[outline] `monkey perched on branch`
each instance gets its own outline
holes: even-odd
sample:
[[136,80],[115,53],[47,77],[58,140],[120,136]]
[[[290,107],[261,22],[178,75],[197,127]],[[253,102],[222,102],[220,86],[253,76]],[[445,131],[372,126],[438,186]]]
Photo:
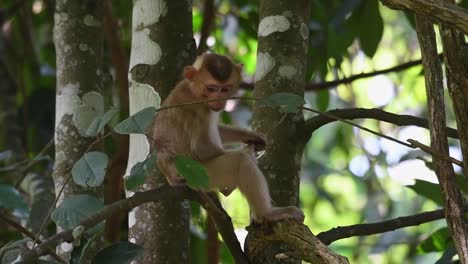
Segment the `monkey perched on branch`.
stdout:
[[[156,117],[153,132],[153,139],[159,144],[156,146],[158,167],[165,175],[170,185],[175,186],[185,184],[185,179],[178,174],[175,164],[175,155],[184,155],[198,161],[204,165],[210,178],[210,188],[218,189],[227,197],[237,186],[247,199],[253,218],[256,222],[273,221],[284,219],[291,219],[302,222],[304,218],[303,212],[294,206],[282,207],[273,207],[267,183],[256,163],[255,152],[265,149],[266,141],[263,135],[243,129],[220,125],[218,124],[219,112],[225,108],[226,100],[220,100],[171,108],[159,112]],[[223,99],[231,97],[238,89],[241,79],[242,64],[235,64],[227,57],[215,54],[205,54],[198,57],[193,65],[184,67],[183,80],[179,82],[163,103],[162,107],[212,99]],[[243,149],[236,151],[225,151],[222,144],[238,142],[248,144]]]

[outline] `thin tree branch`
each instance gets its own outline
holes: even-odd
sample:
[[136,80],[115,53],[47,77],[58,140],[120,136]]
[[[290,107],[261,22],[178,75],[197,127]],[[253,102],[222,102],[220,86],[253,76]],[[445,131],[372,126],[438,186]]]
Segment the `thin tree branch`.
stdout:
[[382,3],[390,8],[409,11],[422,16],[435,22],[441,24],[441,23],[457,29],[464,33],[466,35],[468,35],[468,10],[465,9],[453,3],[435,0],[380,0]]
[[[415,226],[444,218],[444,209],[437,209],[439,210],[430,211],[408,216],[400,217],[389,220],[376,223],[362,224],[333,228],[327,231],[321,232],[317,236],[324,244],[328,245],[338,240],[358,236],[365,236],[379,234],[386,232],[393,231],[397,229],[413,226]],[[468,204],[464,204],[464,208],[465,212],[468,211]]]
[[[417,117],[409,115],[400,115],[392,113],[379,109],[375,108],[371,109],[361,108],[352,108],[350,109],[338,109],[332,110],[325,112],[335,116],[339,117],[343,119],[357,119],[368,118],[377,120],[393,124],[399,126],[416,126],[426,128],[428,128],[428,123],[427,119]],[[318,115],[313,117],[306,121],[305,129],[307,138],[310,138],[313,132],[325,125],[336,121],[336,119],[322,115]],[[447,127],[446,129],[448,137],[454,138],[458,139],[458,131],[455,129]]]

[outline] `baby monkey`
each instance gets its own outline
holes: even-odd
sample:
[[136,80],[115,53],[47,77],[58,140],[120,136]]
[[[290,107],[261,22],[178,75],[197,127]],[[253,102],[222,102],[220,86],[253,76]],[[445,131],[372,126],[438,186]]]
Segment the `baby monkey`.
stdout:
[[[219,190],[227,197],[237,186],[247,199],[254,221],[258,222],[291,219],[301,222],[305,219],[302,211],[293,206],[283,207],[273,207],[267,183],[256,162],[255,151],[265,150],[266,142],[264,135],[243,129],[219,125],[219,112],[225,108],[226,100],[221,100],[172,108],[159,112],[156,117],[153,132],[153,139],[158,143],[155,147],[157,152],[157,164],[159,168],[165,175],[170,185],[175,186],[185,184],[185,179],[178,174],[175,164],[175,155],[184,155],[198,161],[204,165],[210,178],[210,188]],[[204,100],[229,98],[238,90],[241,79],[242,64],[235,64],[227,57],[215,54],[205,54],[198,57],[193,65],[184,67],[183,80],[179,82],[163,103],[162,107]],[[239,151],[225,151],[222,144],[235,142],[248,144]]]

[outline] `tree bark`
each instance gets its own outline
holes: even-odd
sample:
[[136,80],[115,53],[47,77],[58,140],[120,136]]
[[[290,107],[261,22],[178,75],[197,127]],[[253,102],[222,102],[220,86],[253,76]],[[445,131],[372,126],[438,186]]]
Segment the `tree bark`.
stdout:
[[[441,64],[437,56],[437,46],[433,26],[425,17],[416,16],[416,25],[421,51],[426,83],[427,101],[429,116],[429,124],[431,140],[431,147],[440,154],[448,156],[449,154],[447,135],[445,127],[445,111],[443,87],[443,78]],[[445,217],[456,249],[461,263],[467,263],[468,259],[468,227],[465,220],[461,193],[456,181],[453,167],[449,161],[433,156],[434,168],[440,184],[444,201]],[[460,131],[460,136],[462,135],[462,131]]]
[[[102,196],[102,188],[90,189],[85,189],[69,181],[67,185],[66,180],[70,177],[71,169],[77,160],[82,156],[89,146],[96,138],[86,136],[86,130],[94,118],[104,112],[104,101],[100,91],[102,87],[101,70],[103,41],[102,37],[102,14],[103,8],[102,1],[86,0],[67,1],[63,0],[56,0],[54,38],[56,50],[57,70],[56,110],[55,131],[55,146],[56,150],[53,177],[55,185],[55,193],[58,195],[62,186],[66,185],[58,203],[59,204],[64,197],[80,193],[92,193],[97,196]],[[59,253],[65,257],[70,253],[71,248],[63,244],[58,247]],[[102,245],[96,245],[95,250]]]
[[[307,26],[310,12],[310,1],[305,0],[295,1],[270,1],[262,0],[260,4],[259,14],[260,18],[257,60],[257,70],[255,74],[255,82],[254,97],[263,98],[275,93],[282,92],[294,93],[302,97],[304,93],[306,73],[306,58],[308,47],[308,35],[309,31]],[[255,130],[266,135],[268,142],[265,154],[259,161],[259,165],[268,181],[273,201],[276,206],[298,205],[299,185],[300,181],[299,174],[305,142],[296,135],[303,130],[304,124],[302,113],[285,115],[277,109],[262,107],[257,104],[254,109],[252,126]],[[275,258],[276,254],[288,251],[288,247],[284,243],[278,242],[272,242],[265,250],[261,251],[262,255],[249,255],[251,263],[286,263]],[[249,254],[249,242],[257,239],[249,233],[250,237],[246,241],[246,249]],[[300,260],[296,259],[292,263],[300,263]]]
[[[132,47],[130,62],[130,115],[145,107],[158,105],[159,96],[164,99],[179,80],[184,66],[192,64],[195,58],[195,43],[193,39],[191,5],[191,1],[139,0],[135,0],[133,10]],[[188,201],[184,200],[167,200],[158,202],[146,204],[135,209],[129,214],[129,241],[142,245],[145,249],[143,256],[135,263],[190,263],[190,232],[189,228],[190,208]],[[131,167],[145,158],[149,151],[149,143],[145,137],[140,135],[131,135],[129,159],[126,176],[130,173]],[[148,175],[143,189],[150,189],[167,185],[166,177],[156,170],[152,175]],[[128,196],[133,194],[128,192]]]

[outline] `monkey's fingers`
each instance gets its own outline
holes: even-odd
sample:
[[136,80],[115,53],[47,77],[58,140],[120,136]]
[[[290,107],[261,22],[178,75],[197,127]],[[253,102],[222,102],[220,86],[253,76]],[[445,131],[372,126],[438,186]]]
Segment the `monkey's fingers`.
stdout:
[[259,138],[260,139],[255,139],[247,140],[245,143],[249,145],[253,145],[255,150],[256,151],[260,151],[265,150],[266,146],[266,142]]
[[182,186],[186,185],[186,179],[182,177],[178,176],[176,177],[168,178],[168,181],[170,185],[174,187],[178,186]]

